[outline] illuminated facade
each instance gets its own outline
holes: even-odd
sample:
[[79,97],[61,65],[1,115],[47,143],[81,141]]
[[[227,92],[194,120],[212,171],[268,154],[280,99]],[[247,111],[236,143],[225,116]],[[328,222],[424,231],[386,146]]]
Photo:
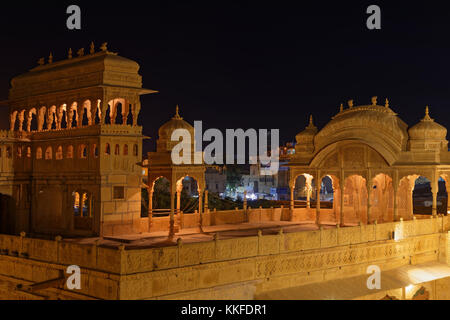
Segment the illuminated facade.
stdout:
[[108,51],[105,43],[97,53],[91,43],[90,53],[85,55],[84,49],[79,51],[77,57],[73,57],[71,49],[66,60],[54,62],[51,55],[46,65],[42,58],[38,66],[26,73],[13,78],[7,103],[10,111],[10,130],[0,132],[0,154],[1,232],[16,234],[21,232],[69,235],[97,235],[104,236],[139,232],[141,204],[141,168],[138,164],[142,158],[142,127],[136,124],[141,108],[139,95],[156,92],[142,88],[142,79],[138,73],[139,65],[135,62]]

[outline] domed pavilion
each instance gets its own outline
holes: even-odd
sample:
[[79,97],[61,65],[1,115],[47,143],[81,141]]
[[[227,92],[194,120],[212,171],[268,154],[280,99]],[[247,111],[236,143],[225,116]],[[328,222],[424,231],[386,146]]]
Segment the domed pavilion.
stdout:
[[[149,152],[148,156],[149,162],[148,173],[149,213],[149,233],[152,229],[152,222],[153,208],[152,201],[155,184],[160,178],[165,178],[170,182],[171,205],[169,219],[169,237],[172,237],[179,229],[183,227],[183,214],[180,209],[181,202],[182,182],[186,177],[190,177],[196,180],[198,189],[198,212],[192,216],[197,222],[200,230],[202,226],[203,192],[205,192],[205,203],[204,205],[207,211],[207,194],[205,178],[205,172],[206,168],[202,159],[202,164],[194,164],[193,160],[188,164],[183,164],[177,165],[172,162],[172,150],[181,141],[172,141],[171,137],[173,132],[178,129],[184,129],[189,131],[191,139],[191,150],[194,150],[194,127],[183,119],[179,113],[179,108],[177,104],[175,115],[169,121],[165,123],[159,128],[156,152]],[[176,197],[176,207],[175,204],[175,195]],[[194,155],[192,151],[192,160]]]
[[[428,113],[430,108],[426,107],[425,116],[419,123],[409,128],[390,107],[387,98],[384,106],[377,105],[377,97],[373,97],[371,105],[354,106],[352,99],[345,110],[342,104],[339,111],[320,131],[315,127],[311,118],[307,128],[296,136],[297,143],[295,154],[289,162],[290,173],[291,209],[291,221],[303,220],[305,215],[319,224],[330,224],[349,225],[377,223],[413,219],[413,195],[416,179],[423,177],[430,181],[432,196],[432,213],[435,217],[438,213],[437,207],[438,180],[445,180],[447,196],[450,191],[449,183],[450,171],[450,154],[448,150],[447,129],[433,120]],[[322,182],[326,178],[331,179],[333,191],[333,208],[320,208],[320,189],[322,184],[314,181]],[[304,175],[307,194],[307,208],[295,208],[294,193],[297,178]],[[316,208],[312,208],[309,200],[313,191],[312,185],[316,186]]]

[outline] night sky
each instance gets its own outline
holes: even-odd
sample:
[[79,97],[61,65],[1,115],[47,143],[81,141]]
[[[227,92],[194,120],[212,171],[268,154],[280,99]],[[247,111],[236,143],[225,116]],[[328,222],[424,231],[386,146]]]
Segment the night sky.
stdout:
[[[76,52],[82,46],[87,52],[91,41],[95,42],[97,48],[103,42],[108,42],[108,49],[140,63],[145,88],[159,90],[158,94],[143,96],[139,123],[144,126],[144,133],[152,138],[145,146],[145,152],[154,149],[158,128],[174,114],[176,104],[180,105],[182,115],[187,121],[202,120],[204,128],[279,128],[282,142],[293,141],[296,134],[306,126],[309,113],[313,114],[317,125],[322,128],[339,109],[339,105],[353,98],[356,104],[370,104],[371,97],[376,95],[381,105],[388,96],[392,108],[409,125],[415,124],[423,117],[425,105],[429,104],[431,116],[441,124],[450,128],[450,13],[442,3],[430,2],[393,1],[387,2],[359,1],[355,4],[342,1],[316,1],[312,4],[283,2],[245,2],[213,1],[191,4],[147,1],[33,2],[17,1],[15,5],[3,3],[0,13],[0,100],[7,99],[10,78],[34,67],[40,57],[48,57],[51,50],[55,61],[66,59],[69,46]],[[66,28],[66,7],[72,4],[80,5],[82,12],[82,31],[71,31]],[[366,9],[371,4],[380,5],[382,14],[382,29],[373,31],[366,29]],[[8,128],[7,109],[0,116],[2,128]]]

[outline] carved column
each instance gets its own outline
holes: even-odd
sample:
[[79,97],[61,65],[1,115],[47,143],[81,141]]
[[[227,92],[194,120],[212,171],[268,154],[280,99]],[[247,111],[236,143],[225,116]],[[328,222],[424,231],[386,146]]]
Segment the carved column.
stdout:
[[371,222],[371,204],[372,190],[373,188],[372,181],[370,180],[366,182],[367,192],[368,197],[367,198],[367,224],[370,224]]
[[134,105],[133,122],[133,126],[137,126],[138,117],[141,109],[141,105],[140,101],[137,101]]
[[398,185],[397,183],[393,183],[394,199],[394,218],[393,216],[394,221],[398,221]]
[[437,198],[438,188],[435,186],[433,186],[432,191],[432,215],[435,216],[437,215]]
[[200,189],[198,189],[198,206],[199,220],[199,224],[198,224],[200,232],[203,232],[203,228],[202,230],[203,225],[203,221],[202,206],[202,190]]
[[17,113],[15,111],[10,114],[10,131],[14,131],[15,127],[16,117],[17,119]]
[[122,125],[126,125],[127,124],[127,120],[129,109],[129,103],[128,101],[124,99],[124,104],[122,106]]
[[31,130],[32,114],[31,110],[29,113],[28,111],[27,126],[27,132],[30,132]]
[[171,199],[170,213],[169,232],[169,240],[172,240],[175,234],[175,224],[174,209],[175,211],[174,205],[175,191],[173,186],[171,186],[170,201]]
[[148,232],[151,232],[152,223],[153,209],[153,190],[148,189]]
[[345,185],[343,177],[340,183],[341,194],[340,201],[341,201],[340,206],[341,207],[340,214],[340,225],[343,226],[344,226],[344,195]]
[[77,108],[80,110],[77,110],[78,121],[77,122],[77,127],[82,127],[83,125],[83,121],[85,112],[85,108],[84,104],[85,103],[81,104],[81,108]]
[[68,114],[67,127],[68,129],[72,128],[73,120],[74,111],[71,105],[69,108]]
[[[208,190],[205,190],[204,195],[205,199],[204,197],[204,213],[208,213]],[[246,201],[245,199],[244,201]]]
[[101,115],[100,118],[100,124],[105,124],[105,121],[107,113],[108,105],[107,101],[103,100],[100,103]]
[[23,111],[19,113],[19,118],[18,116],[19,122],[19,131],[23,131],[24,114],[24,111]]
[[445,214],[448,215],[446,214],[450,213],[450,191],[447,191],[447,210]]
[[291,186],[290,189],[290,221],[293,221],[294,203],[294,191],[295,187],[293,186]]
[[320,196],[321,186],[321,182],[317,182],[316,184],[317,189],[316,198],[316,222],[317,226],[320,226]]

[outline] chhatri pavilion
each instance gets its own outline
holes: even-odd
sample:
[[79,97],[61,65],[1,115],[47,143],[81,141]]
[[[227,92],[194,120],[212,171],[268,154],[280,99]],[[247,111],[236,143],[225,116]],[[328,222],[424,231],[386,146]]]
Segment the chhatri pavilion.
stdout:
[[[432,212],[435,217],[439,213],[447,214],[447,210],[438,213],[437,199],[439,178],[446,182],[447,196],[450,191],[448,184],[450,173],[450,154],[448,150],[447,129],[432,119],[427,106],[424,118],[418,123],[409,128],[390,107],[387,98],[384,106],[377,105],[377,97],[373,97],[371,105],[354,106],[352,99],[345,110],[341,104],[340,111],[320,131],[313,123],[312,116],[308,127],[296,136],[297,143],[295,154],[289,163],[290,173],[291,205],[292,221],[304,211],[310,211],[317,224],[332,221],[341,225],[369,224],[405,220],[411,220],[413,216],[413,193],[416,179],[422,176],[430,181],[432,194]],[[315,210],[311,209],[310,199],[315,185],[319,194],[321,183],[313,183],[317,179],[321,181],[326,178],[331,179],[334,193],[333,209],[322,209],[318,196]],[[298,177],[302,177],[307,191],[307,208],[294,208],[294,191]]]

